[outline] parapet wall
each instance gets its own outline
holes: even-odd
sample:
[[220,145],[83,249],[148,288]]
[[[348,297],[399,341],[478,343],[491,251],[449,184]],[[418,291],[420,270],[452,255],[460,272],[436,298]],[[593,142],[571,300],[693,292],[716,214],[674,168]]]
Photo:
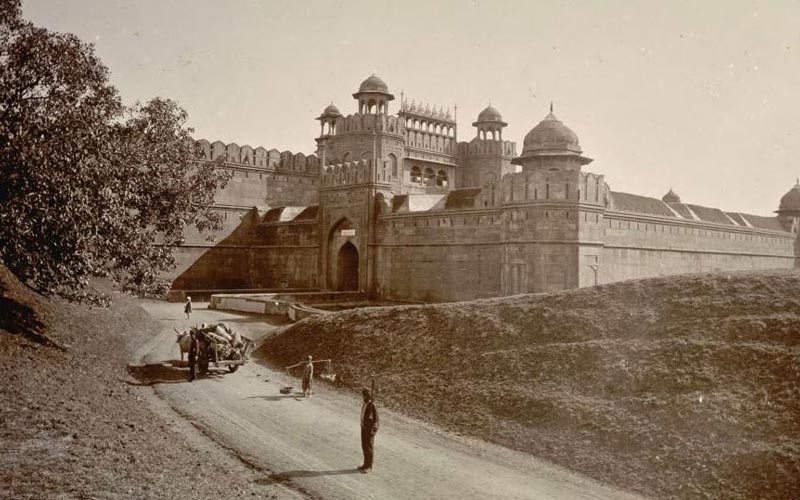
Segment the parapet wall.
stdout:
[[318,175],[320,161],[314,154],[308,155],[286,151],[281,152],[276,149],[267,149],[260,146],[254,149],[248,145],[240,146],[235,143],[226,144],[221,141],[210,142],[204,139],[195,142],[197,159],[212,161],[223,157],[226,163],[235,165],[303,173]]
[[318,202],[318,182],[320,162],[316,155],[308,155],[259,147],[254,149],[248,145],[240,146],[234,143],[226,144],[220,141],[210,142],[204,139],[196,141],[197,158],[201,161],[214,161],[220,158],[224,158],[224,168],[228,169],[232,174],[227,186],[216,194],[214,204],[247,208],[292,204],[297,205],[310,205]]
[[556,201],[569,201],[607,206],[608,202],[608,189],[603,176],[587,172],[569,171],[529,171],[511,173],[504,175],[502,181],[502,199],[504,204],[527,202]]
[[460,158],[465,158],[477,156],[483,156],[487,155],[513,157],[517,156],[516,149],[516,143],[511,141],[488,140],[484,139],[475,138],[469,142],[459,142],[457,146],[457,153]]

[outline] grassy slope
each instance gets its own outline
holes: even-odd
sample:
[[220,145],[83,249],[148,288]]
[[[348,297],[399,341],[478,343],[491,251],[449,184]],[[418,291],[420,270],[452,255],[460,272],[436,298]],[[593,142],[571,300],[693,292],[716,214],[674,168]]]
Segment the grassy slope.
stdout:
[[[0,364],[3,368],[0,397],[0,499],[85,498],[123,499],[200,498],[224,498],[268,494],[263,487],[253,482],[260,477],[233,461],[224,471],[206,450],[197,449],[181,435],[173,431],[171,422],[156,416],[140,396],[151,389],[132,384],[126,369],[131,354],[161,329],[134,300],[118,295],[111,309],[92,309],[56,300],[46,300],[19,283],[5,267],[0,266]],[[47,344],[42,335],[67,348],[63,351]],[[187,488],[187,478],[192,478],[191,490]]]
[[684,276],[625,282],[581,290],[449,304],[354,310],[302,321],[264,343],[261,352],[283,366],[310,353],[319,358],[333,358],[345,384],[356,386],[368,382],[373,373],[378,383],[381,403],[454,429],[532,453],[597,478],[658,497],[701,498],[800,498],[800,274],[792,272]]

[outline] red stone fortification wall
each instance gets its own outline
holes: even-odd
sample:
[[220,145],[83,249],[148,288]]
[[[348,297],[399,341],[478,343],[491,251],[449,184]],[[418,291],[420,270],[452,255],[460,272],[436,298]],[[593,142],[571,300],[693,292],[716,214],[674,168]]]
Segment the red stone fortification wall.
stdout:
[[[319,166],[316,156],[259,148],[199,140],[197,144],[198,157],[201,161],[225,158],[224,168],[233,173],[227,185],[215,195],[215,205],[224,218],[224,228],[215,234],[212,242],[192,228],[187,229],[184,243],[176,251],[177,268],[163,277],[173,281],[172,289],[197,290],[274,288],[288,283],[294,287],[316,287],[317,283],[296,269],[316,268],[318,255],[316,226],[312,228],[312,236],[301,243],[285,241],[285,236],[259,229],[261,215],[254,210],[287,205],[302,206],[315,205],[318,201]],[[289,239],[302,239],[308,228],[289,232]]]
[[247,211],[232,209],[222,211],[226,216],[224,230],[218,233],[216,242],[209,242],[196,233],[188,235],[186,242],[175,251],[179,267],[165,278],[173,280],[172,289],[199,290],[278,288],[313,288],[318,286],[315,273],[308,271],[317,269],[319,252],[318,241],[318,229],[315,222],[265,224],[261,223],[261,214],[254,210]]
[[375,285],[377,294],[382,297],[403,300],[434,301],[452,301],[501,295],[500,263],[501,259],[500,233],[502,224],[500,212],[492,209],[417,215],[389,216],[379,219],[375,264]]
[[227,186],[216,194],[214,202],[218,205],[243,207],[244,208],[286,205],[309,205],[316,204],[318,200],[318,176],[309,174],[274,171],[235,167],[228,167],[233,174]]
[[609,212],[604,219],[604,245],[601,256],[599,282],[606,283],[628,279],[684,273],[732,270],[790,268],[795,267],[795,244],[797,235],[766,230],[667,220],[658,218],[641,217]]

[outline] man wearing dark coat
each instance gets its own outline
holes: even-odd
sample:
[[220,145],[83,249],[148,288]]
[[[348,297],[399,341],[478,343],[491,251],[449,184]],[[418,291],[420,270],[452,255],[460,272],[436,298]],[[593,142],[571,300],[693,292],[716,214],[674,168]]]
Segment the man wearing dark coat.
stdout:
[[190,338],[191,338],[189,351],[188,356],[188,361],[190,369],[190,376],[189,381],[191,382],[196,379],[197,363],[197,357],[199,350],[199,343],[194,327],[190,331]]
[[379,422],[378,414],[372,398],[372,394],[369,388],[363,388],[362,393],[363,401],[361,411],[361,441],[364,458],[364,463],[357,468],[363,473],[368,473],[372,470],[374,453],[374,437],[378,430]]

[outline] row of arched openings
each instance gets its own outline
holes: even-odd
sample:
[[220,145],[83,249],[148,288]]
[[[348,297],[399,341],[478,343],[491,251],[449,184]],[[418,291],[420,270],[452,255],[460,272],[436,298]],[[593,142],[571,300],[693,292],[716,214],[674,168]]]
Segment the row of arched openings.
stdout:
[[447,174],[443,169],[436,172],[431,168],[427,166],[424,170],[417,166],[412,166],[410,174],[411,174],[411,182],[420,183],[429,186],[441,186],[443,187],[448,185],[448,178]]
[[405,122],[406,128],[420,130],[425,132],[432,133],[449,137],[455,137],[455,127],[450,125],[443,124],[435,122],[430,122],[408,117]]

